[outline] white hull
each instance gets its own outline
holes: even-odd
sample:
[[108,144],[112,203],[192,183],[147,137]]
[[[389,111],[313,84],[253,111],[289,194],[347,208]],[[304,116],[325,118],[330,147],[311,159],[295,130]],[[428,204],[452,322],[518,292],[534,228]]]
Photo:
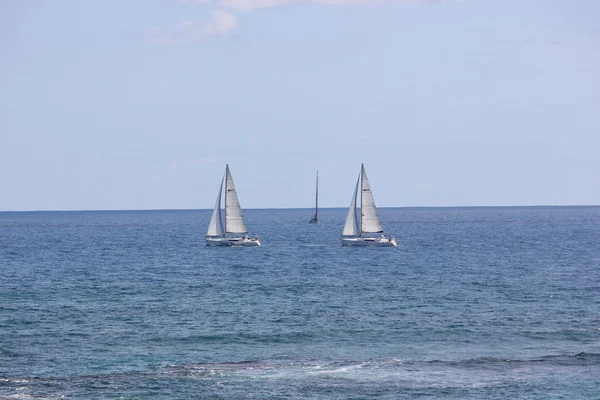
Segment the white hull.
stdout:
[[247,237],[206,237],[205,240],[207,246],[234,246],[238,247],[247,246],[259,246],[261,245],[260,241],[258,237],[251,238]]
[[393,237],[390,238],[386,237],[353,237],[349,238],[342,238],[342,245],[349,246],[366,246],[389,247],[393,247],[397,246],[396,239]]

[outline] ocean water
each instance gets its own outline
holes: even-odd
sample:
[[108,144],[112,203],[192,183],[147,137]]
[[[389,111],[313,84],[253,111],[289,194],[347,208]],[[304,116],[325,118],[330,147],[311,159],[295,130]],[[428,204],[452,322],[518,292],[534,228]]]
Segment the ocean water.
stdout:
[[210,216],[210,210],[170,211],[36,212],[0,213],[0,398],[259,399],[600,399],[600,207],[512,207],[506,208],[380,208],[385,230],[398,238],[398,248],[352,248],[339,245],[346,209],[323,209],[320,225],[308,224],[312,210],[245,210],[247,225],[263,240],[260,248],[205,248],[203,238]]

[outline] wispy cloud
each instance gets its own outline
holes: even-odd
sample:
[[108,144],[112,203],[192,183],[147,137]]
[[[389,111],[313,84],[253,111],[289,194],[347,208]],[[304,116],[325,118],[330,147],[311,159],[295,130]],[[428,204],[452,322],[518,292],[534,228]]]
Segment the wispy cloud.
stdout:
[[180,3],[185,4],[209,4],[214,2],[214,0],[179,0]]
[[196,22],[189,20],[183,21],[173,28],[167,30],[157,27],[150,28],[146,32],[146,39],[155,43],[169,44],[186,43],[199,41],[209,37],[221,37],[230,35],[237,28],[238,22],[235,14],[259,9],[280,8],[307,5],[338,6],[375,6],[416,3],[433,4],[449,2],[461,3],[471,0],[177,0],[181,5],[203,5],[214,9],[211,16],[210,20],[203,22]]
[[280,8],[303,5],[347,6],[355,6],[359,5],[366,6],[370,6],[387,5],[405,3],[441,3],[451,1],[459,3],[469,1],[467,0],[178,0],[183,4],[212,4],[224,9],[239,11],[247,11],[256,9],[275,8]]
[[[151,28],[146,31],[146,39],[152,42],[166,44],[195,42],[210,37],[221,37],[230,35],[237,26],[237,20],[236,16],[228,12],[220,10],[216,10],[212,12],[210,20],[202,22],[196,22],[189,20],[184,21],[178,24],[175,28],[168,30],[156,27]],[[192,0],[197,2],[202,0]]]
[[384,3],[380,0],[217,0],[220,7],[240,11],[246,11],[255,9],[276,8],[280,8],[293,6],[314,4],[327,5],[374,5]]
[[[293,6],[306,5],[344,6],[375,6],[396,4],[405,3],[441,3],[449,0],[214,0],[222,8],[239,11],[247,11],[255,9],[274,8],[280,8]],[[206,2],[206,0],[181,0],[190,3],[195,3]],[[456,2],[462,2],[466,0],[452,0]]]

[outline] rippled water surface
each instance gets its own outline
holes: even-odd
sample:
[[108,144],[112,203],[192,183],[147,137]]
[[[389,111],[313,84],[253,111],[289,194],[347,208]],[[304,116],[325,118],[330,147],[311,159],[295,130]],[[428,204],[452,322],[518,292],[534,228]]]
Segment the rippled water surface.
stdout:
[[346,209],[323,209],[321,224],[308,224],[312,210],[245,210],[247,226],[262,238],[262,248],[205,248],[203,239],[211,211],[137,211],[0,213],[0,398],[47,398],[376,399],[419,398],[430,399],[597,399],[600,387],[600,207],[410,208],[379,210],[386,231],[398,237],[398,248],[355,248],[339,246]]

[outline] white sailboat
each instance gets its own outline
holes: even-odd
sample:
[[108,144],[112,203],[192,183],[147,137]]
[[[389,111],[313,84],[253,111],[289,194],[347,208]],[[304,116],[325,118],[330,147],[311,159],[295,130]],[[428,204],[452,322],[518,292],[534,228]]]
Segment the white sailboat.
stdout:
[[315,209],[315,213],[309,222],[312,223],[319,223],[318,214],[318,172],[317,170],[316,185],[316,198]]
[[[207,245],[216,246],[260,246],[261,244],[258,237],[250,238],[248,232],[242,213],[239,201],[233,180],[227,164],[225,175],[221,183],[216,202],[211,218],[205,240]],[[225,220],[223,225],[221,209],[221,200],[223,188],[223,180],[225,183]]]
[[[361,163],[361,170],[357,182],[343,230],[342,237],[342,245],[355,246],[396,246],[396,238],[385,235],[376,208],[364,166]],[[357,216],[357,207],[356,207],[359,184],[360,184],[361,201],[360,206],[360,220]]]

